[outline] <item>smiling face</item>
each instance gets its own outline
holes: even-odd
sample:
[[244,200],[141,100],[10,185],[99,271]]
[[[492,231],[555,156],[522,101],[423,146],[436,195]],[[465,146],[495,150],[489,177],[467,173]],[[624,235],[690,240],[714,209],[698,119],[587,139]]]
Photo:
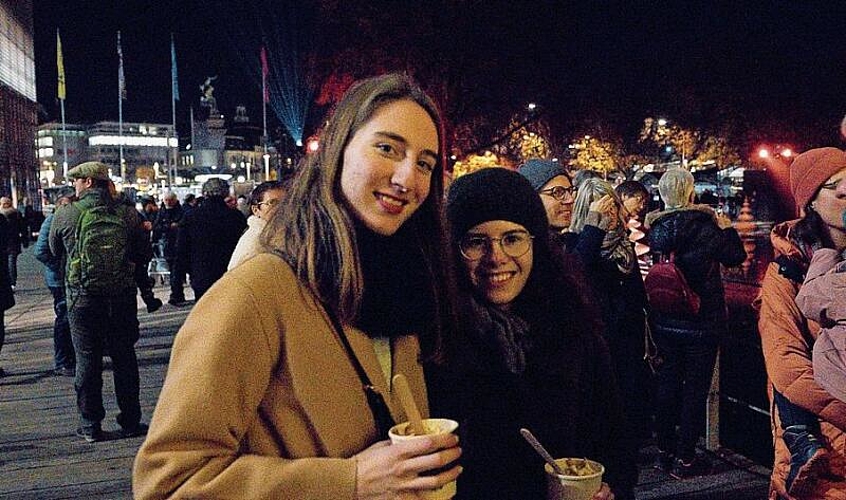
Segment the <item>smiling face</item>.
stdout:
[[531,245],[526,253],[517,257],[511,257],[503,251],[500,238],[508,237],[509,233],[517,231],[527,233],[525,226],[508,221],[496,220],[482,223],[471,228],[464,237],[480,237],[492,239],[490,246],[480,259],[472,261],[464,258],[463,262],[470,281],[477,293],[491,304],[502,309],[508,309],[513,301],[517,298],[524,288],[529,278],[533,263],[533,250]]
[[388,103],[377,110],[370,119],[355,133],[344,151],[341,178],[341,191],[358,219],[374,232],[386,236],[394,234],[405,221],[409,219],[425,200],[430,190],[432,171],[436,168],[439,148],[437,129],[431,117],[422,107],[410,100],[402,100]]
[[541,192],[540,196],[549,220],[549,225],[554,228],[561,229],[569,227],[572,216],[573,206],[575,199],[572,191],[568,191],[566,195],[560,200],[555,198],[549,193],[552,188],[559,186],[569,189],[572,187],[571,180],[564,175],[557,175],[541,187]]

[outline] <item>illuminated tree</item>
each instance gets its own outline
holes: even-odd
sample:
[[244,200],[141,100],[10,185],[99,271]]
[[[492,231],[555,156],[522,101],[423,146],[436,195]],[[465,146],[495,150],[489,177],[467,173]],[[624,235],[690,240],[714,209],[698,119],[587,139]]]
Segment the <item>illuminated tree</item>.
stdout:
[[729,144],[727,140],[721,137],[713,136],[708,136],[701,147],[700,157],[706,161],[714,161],[718,168],[725,168],[734,165],[740,165],[741,159],[738,149]]
[[578,169],[586,169],[596,171],[602,173],[606,178],[608,173],[619,169],[623,162],[622,148],[619,143],[598,138],[586,135],[576,141],[572,146],[575,153],[571,161],[571,165]]
[[490,151],[487,151],[481,155],[474,154],[469,156],[466,160],[456,162],[453,167],[453,181],[464,175],[475,172],[484,168],[501,167],[500,159],[495,154]]
[[548,140],[549,134],[548,125],[542,120],[527,120],[523,114],[519,114],[512,117],[508,127],[509,133],[507,144],[507,149],[502,152],[522,163],[532,158],[548,158],[551,152],[551,148]]
[[653,146],[653,157],[670,159],[677,158],[685,166],[693,170],[709,165],[715,165],[722,168],[739,163],[740,157],[738,150],[729,144],[724,137],[708,134],[703,132],[669,124],[664,119],[645,118],[639,139],[641,144]]

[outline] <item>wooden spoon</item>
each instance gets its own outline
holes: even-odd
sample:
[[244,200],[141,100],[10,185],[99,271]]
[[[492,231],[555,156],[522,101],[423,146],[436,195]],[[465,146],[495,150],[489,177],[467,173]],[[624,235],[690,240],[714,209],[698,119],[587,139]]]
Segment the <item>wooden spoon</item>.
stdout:
[[528,429],[522,428],[521,427],[520,432],[524,438],[535,450],[552,468],[558,475],[566,475],[565,473],[558,464],[548,452]]
[[420,436],[425,435],[426,433],[419,410],[415,402],[406,378],[403,374],[397,374],[392,379],[393,385],[402,406],[409,419],[411,429],[415,435]]

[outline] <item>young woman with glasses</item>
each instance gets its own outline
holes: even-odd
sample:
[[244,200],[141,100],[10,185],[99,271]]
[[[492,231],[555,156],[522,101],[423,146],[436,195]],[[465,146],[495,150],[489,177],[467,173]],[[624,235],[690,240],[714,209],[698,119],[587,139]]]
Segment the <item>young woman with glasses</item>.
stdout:
[[167,376],[147,438],[136,458],[133,479],[135,498],[339,499],[344,500],[413,498],[454,481],[462,469],[453,463],[462,455],[455,435],[435,435],[394,445],[387,440],[388,422],[408,420],[390,394],[392,375],[403,373],[424,417],[429,413],[421,360],[437,357],[442,331],[451,324],[451,282],[441,215],[444,147],[440,117],[434,104],[407,76],[392,74],[361,81],[346,92],[321,136],[321,150],[307,158],[261,237],[269,250],[230,271],[198,302],[175,338]]
[[605,482],[593,499],[630,498],[637,472],[634,456],[627,455],[623,443],[622,410],[606,346],[599,334],[597,314],[581,301],[577,285],[549,244],[546,213],[534,188],[520,174],[503,168],[490,168],[458,178],[450,188],[446,207],[463,311],[460,333],[447,344],[443,363],[430,366],[429,375],[432,412],[459,419],[464,471],[458,482],[459,499],[511,499],[544,498],[545,485],[543,461],[518,433],[521,426],[530,429],[555,457],[587,457],[603,463],[606,468]]

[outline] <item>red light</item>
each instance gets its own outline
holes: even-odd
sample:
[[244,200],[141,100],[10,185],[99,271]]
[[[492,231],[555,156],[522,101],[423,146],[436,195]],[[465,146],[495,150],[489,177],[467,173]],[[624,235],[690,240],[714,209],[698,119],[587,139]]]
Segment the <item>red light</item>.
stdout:
[[760,158],[764,159],[769,157],[770,155],[769,150],[768,150],[765,148],[761,148],[758,153],[759,158]]
[[318,151],[319,147],[319,141],[316,139],[310,139],[307,144],[307,148],[309,152],[313,153]]
[[785,148],[784,150],[783,148],[781,155],[784,157],[791,157],[793,154],[792,150],[789,148]]

